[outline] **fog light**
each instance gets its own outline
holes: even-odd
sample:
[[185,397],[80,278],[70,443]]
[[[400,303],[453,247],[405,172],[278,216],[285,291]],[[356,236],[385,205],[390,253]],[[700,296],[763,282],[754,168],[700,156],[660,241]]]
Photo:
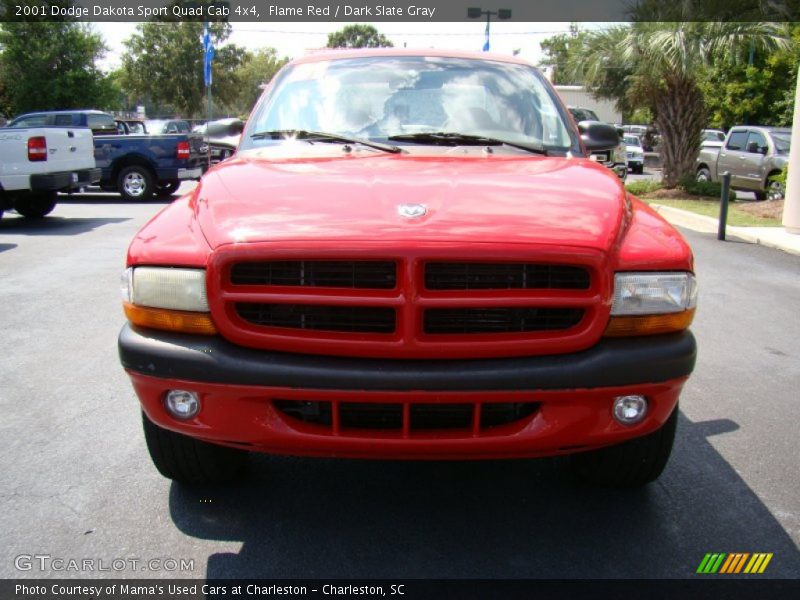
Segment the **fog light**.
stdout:
[[645,416],[647,412],[648,404],[647,400],[644,396],[638,395],[628,395],[614,398],[613,413],[615,419],[620,423],[624,425],[633,425],[640,422]]
[[166,395],[165,400],[165,405],[169,413],[173,416],[179,419],[189,419],[195,416],[199,412],[200,404],[197,394],[193,392],[182,390],[169,390]]

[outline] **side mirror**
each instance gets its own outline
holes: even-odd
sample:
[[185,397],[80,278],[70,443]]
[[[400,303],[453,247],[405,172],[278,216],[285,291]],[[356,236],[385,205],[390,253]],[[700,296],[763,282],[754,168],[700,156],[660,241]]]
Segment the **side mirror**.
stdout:
[[585,147],[588,152],[593,152],[610,150],[616,148],[620,142],[620,137],[615,127],[609,124],[596,121],[581,121],[578,125],[579,132]]

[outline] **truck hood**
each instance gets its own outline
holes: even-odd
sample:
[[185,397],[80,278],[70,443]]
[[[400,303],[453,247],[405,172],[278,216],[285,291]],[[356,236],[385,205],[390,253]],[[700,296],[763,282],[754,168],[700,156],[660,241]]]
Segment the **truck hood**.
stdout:
[[[236,243],[315,240],[324,242],[395,241],[401,244],[431,242],[543,244],[576,246],[603,251],[609,249],[617,237],[624,209],[624,191],[616,176],[607,169],[586,159],[515,155],[428,156],[376,153],[342,156],[340,149],[336,155],[275,160],[257,152],[242,153],[209,171],[194,192],[196,217],[211,248]],[[404,205],[424,205],[425,215],[410,217],[402,214]]]

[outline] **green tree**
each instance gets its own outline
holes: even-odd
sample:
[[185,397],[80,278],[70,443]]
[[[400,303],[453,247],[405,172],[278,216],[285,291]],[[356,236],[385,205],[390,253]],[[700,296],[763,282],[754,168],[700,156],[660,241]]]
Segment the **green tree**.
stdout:
[[572,25],[570,34],[558,34],[540,42],[540,47],[544,55],[538,66],[549,67],[551,71],[551,80],[554,85],[579,85],[583,83],[580,72],[570,69],[570,58],[580,53],[588,34],[578,30],[576,25]]
[[72,22],[9,22],[0,24],[0,100],[8,112],[13,114],[35,110],[48,110],[92,107],[102,109],[115,108],[116,98],[107,78],[96,65],[97,61],[102,58],[107,50],[100,35],[92,30],[91,25]]
[[744,56],[736,63],[729,62],[712,66],[701,81],[701,87],[709,113],[709,125],[724,129],[735,125],[748,124],[758,124],[776,126],[791,126],[798,65],[800,65],[800,24],[795,23],[790,26],[791,46],[770,51],[750,52],[748,48],[744,49]]
[[332,48],[368,48],[393,47],[393,43],[385,36],[377,31],[375,27],[371,25],[359,24],[346,25],[343,29],[328,35],[327,47]]
[[255,53],[246,53],[238,69],[237,77],[240,83],[239,94],[233,107],[238,115],[243,116],[249,113],[262,92],[261,86],[270,82],[279,69],[289,60],[285,57],[280,59],[275,48],[258,49]]
[[588,49],[577,62],[588,84],[602,84],[612,65],[619,64],[629,71],[618,80],[619,85],[615,93],[601,85],[598,92],[613,97],[623,91],[631,106],[650,108],[661,137],[661,157],[664,165],[663,178],[665,187],[675,188],[682,177],[693,175],[695,161],[700,143],[700,135],[707,122],[707,110],[700,82],[707,67],[733,61],[741,56],[742,48],[752,47],[757,51],[789,46],[783,27],[774,23],[689,21],[653,22],[635,22],[628,27],[616,27],[594,34],[595,39],[586,45]]
[[[204,57],[202,49],[203,24],[198,22],[181,22],[165,23],[151,22],[138,24],[136,33],[124,42],[128,53],[123,57],[121,85],[126,93],[140,100],[147,98],[157,105],[169,105],[182,115],[190,118],[203,113],[205,105],[206,89],[204,85]],[[241,47],[224,43],[231,34],[231,26],[227,23],[212,23],[210,27],[216,51],[213,63],[212,92],[217,106],[231,106],[236,100],[240,92],[237,71],[245,52]]]

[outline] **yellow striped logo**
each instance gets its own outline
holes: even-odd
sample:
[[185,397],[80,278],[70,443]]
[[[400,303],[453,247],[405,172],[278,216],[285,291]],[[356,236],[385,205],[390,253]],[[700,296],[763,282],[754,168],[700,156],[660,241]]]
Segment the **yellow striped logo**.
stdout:
[[701,574],[762,574],[766,569],[773,556],[773,553],[707,553],[698,567],[696,573]]

